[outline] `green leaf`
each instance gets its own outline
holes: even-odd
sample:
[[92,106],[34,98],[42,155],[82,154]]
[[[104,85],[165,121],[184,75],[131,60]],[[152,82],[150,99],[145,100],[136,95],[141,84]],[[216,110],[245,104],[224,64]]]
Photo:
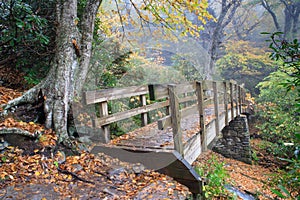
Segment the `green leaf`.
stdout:
[[59,167],[59,163],[56,161],[54,161],[54,165],[58,168]]
[[288,190],[282,185],[278,185],[278,186],[281,190],[282,191],[288,196],[286,197],[290,197],[290,194]]
[[271,191],[279,197],[281,198],[285,198],[284,199],[288,197],[285,196],[279,191],[273,188],[271,188]]

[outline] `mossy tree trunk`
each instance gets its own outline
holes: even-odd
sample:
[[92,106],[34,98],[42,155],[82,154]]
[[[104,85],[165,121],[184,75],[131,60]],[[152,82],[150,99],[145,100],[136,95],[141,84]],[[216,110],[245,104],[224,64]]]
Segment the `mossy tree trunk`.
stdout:
[[68,118],[67,118],[71,103],[76,95],[80,94],[87,74],[91,55],[93,35],[96,14],[102,1],[100,0],[87,0],[80,20],[78,16],[77,0],[58,0],[56,7],[57,24],[56,31],[56,43],[55,56],[52,62],[51,68],[46,78],[39,84],[29,90],[22,96],[9,102],[5,108],[7,110],[22,104],[33,103],[38,100],[38,96],[42,93],[44,100],[44,104],[45,124],[46,128],[53,128],[58,136],[60,142],[66,142],[69,138],[67,131]]

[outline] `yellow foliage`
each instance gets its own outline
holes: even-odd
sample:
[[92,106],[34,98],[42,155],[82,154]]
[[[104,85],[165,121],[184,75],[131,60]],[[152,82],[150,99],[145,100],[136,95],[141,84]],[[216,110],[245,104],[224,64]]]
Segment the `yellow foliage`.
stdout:
[[[161,27],[164,27],[166,32],[180,29],[182,35],[186,35],[188,33],[194,36],[199,36],[199,31],[203,29],[202,24],[206,24],[207,21],[212,20],[216,20],[207,10],[209,1],[205,0],[200,1],[196,0],[152,0],[150,1],[144,1],[136,2],[132,1],[129,10],[126,4],[115,1],[109,1],[100,8],[98,16],[101,22],[99,26],[100,31],[107,36],[119,36],[119,31],[116,27],[124,26],[129,24],[137,28],[141,28],[141,26],[148,24],[156,24]],[[193,24],[191,20],[187,17],[187,13],[194,13],[201,23]]]

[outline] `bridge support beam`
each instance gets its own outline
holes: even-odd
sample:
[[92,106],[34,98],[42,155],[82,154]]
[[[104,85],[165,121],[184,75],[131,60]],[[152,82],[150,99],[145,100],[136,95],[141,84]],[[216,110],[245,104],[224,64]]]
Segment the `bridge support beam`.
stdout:
[[250,135],[249,131],[247,118],[246,115],[240,115],[230,122],[228,126],[225,126],[223,130],[222,129],[222,133],[216,142],[216,143],[212,149],[214,151],[226,157],[231,158],[250,164],[252,163],[252,158],[250,142]]

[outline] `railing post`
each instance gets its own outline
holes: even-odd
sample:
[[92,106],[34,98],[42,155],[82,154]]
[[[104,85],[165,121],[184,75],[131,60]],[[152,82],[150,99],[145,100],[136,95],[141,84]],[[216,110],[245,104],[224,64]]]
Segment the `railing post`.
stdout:
[[240,115],[239,114],[239,110],[238,106],[239,102],[238,95],[238,86],[235,82],[235,97],[236,103],[235,108],[236,106],[235,110],[236,108],[236,116]]
[[239,108],[239,112],[241,115],[242,111],[242,96],[241,91],[242,93],[241,88],[242,87],[238,86],[238,94],[239,98],[238,96]]
[[233,83],[230,82],[230,97],[231,111],[231,120],[235,119],[234,118],[234,105],[233,90]]
[[246,99],[246,93],[244,88],[242,88],[242,108],[243,110],[241,111],[246,112],[246,108],[245,110],[246,106],[245,108],[246,101],[245,97]]
[[215,82],[213,82],[213,86],[214,100],[214,108],[216,120],[215,122],[216,130],[216,135],[218,136],[220,132],[219,123],[219,105],[218,96],[217,83]]
[[[142,113],[141,116],[141,126],[146,126],[148,122],[147,115],[147,113]],[[141,106],[145,106],[147,105],[146,96],[144,95],[140,95],[140,104]]]
[[201,143],[201,147],[202,151],[207,151],[207,134],[205,128],[205,117],[204,106],[203,87],[202,82],[198,82],[197,80],[196,85],[196,90],[198,102],[199,117],[200,117],[199,121],[200,125],[200,129]]
[[[103,117],[107,116],[109,115],[108,110],[108,102],[107,101],[99,103],[100,109],[99,107],[100,111],[99,109],[100,118]],[[104,143],[108,143],[110,140],[110,134],[109,125],[103,125],[105,126],[101,126],[102,131],[104,140]]]
[[225,81],[223,82],[224,90],[224,103],[225,119],[225,126],[229,125],[229,121],[228,110],[228,103],[227,88],[227,82]]
[[181,119],[179,107],[179,103],[178,98],[175,92],[176,88],[176,85],[172,85],[168,85],[169,98],[170,102],[171,119],[173,132],[174,148],[177,151],[183,156],[183,149],[182,134],[180,121]]

